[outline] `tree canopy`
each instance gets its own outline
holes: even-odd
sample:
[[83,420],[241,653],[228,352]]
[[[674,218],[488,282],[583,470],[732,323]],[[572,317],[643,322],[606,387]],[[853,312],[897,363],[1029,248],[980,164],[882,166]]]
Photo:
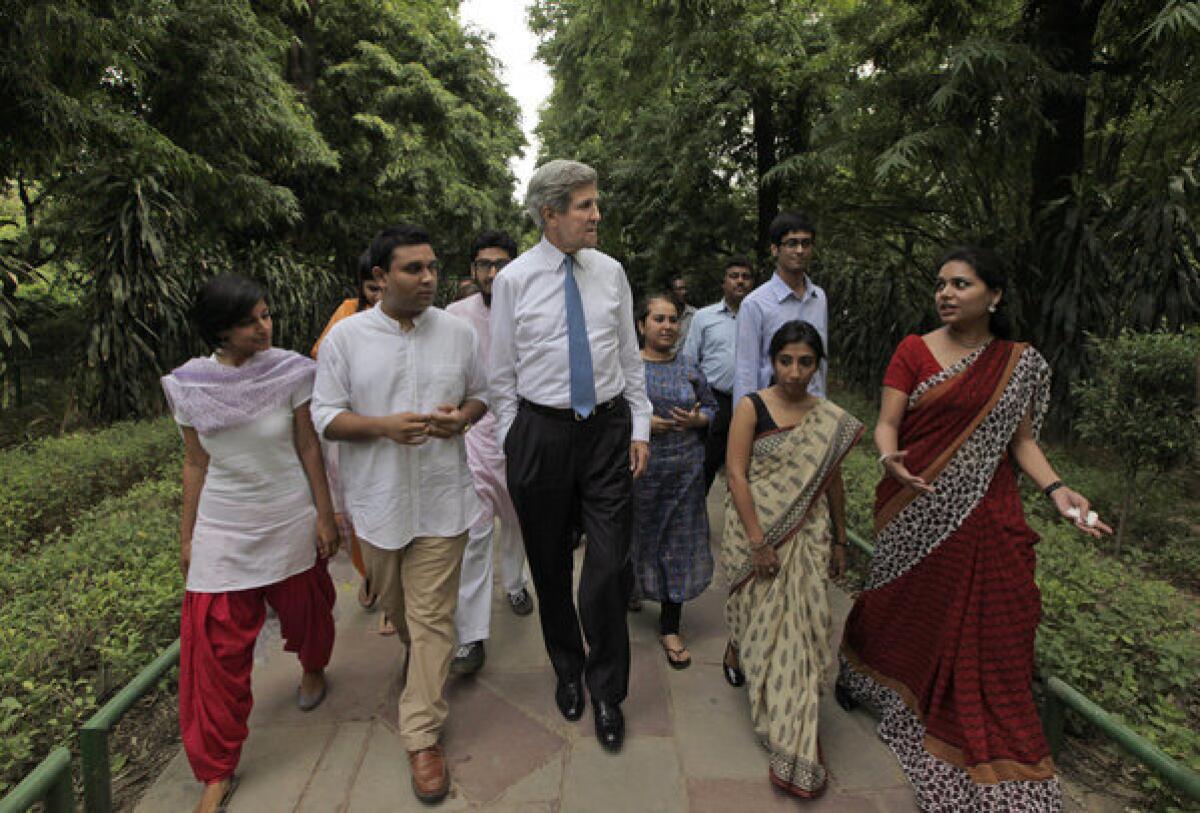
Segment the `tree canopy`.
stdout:
[[200,281],[219,270],[240,270],[267,281],[285,341],[306,342],[354,277],[354,260],[374,231],[399,219],[423,222],[452,262],[463,254],[471,230],[515,223],[508,161],[523,145],[516,103],[503,87],[484,38],[462,29],[454,2],[271,0],[142,0],[117,5],[101,0],[0,0],[0,183],[20,200],[21,222],[10,224],[0,244],[0,348],[9,356],[23,341],[17,293],[44,268],[61,269],[84,298],[87,329],[81,394],[95,418],[109,419],[155,411],[159,402],[156,377],[192,349],[185,308]]
[[661,0],[597,4],[580,0],[538,0],[530,13],[556,84],[540,127],[545,156],[576,155],[602,171],[606,246],[624,260],[641,286],[658,286],[681,271],[714,293],[722,254],[753,250],[767,270],[766,224],[782,208],[801,208],[817,216],[819,253],[813,277],[831,293],[833,360],[842,379],[876,388],[884,361],[904,333],[930,326],[933,261],[949,245],[971,241],[994,247],[1007,261],[1017,334],[1038,344],[1055,367],[1058,396],[1086,369],[1085,334],[1114,335],[1124,328],[1177,328],[1200,317],[1197,216],[1200,140],[1194,128],[1200,70],[1200,3],[1097,0],[988,0],[968,3],[937,0]]

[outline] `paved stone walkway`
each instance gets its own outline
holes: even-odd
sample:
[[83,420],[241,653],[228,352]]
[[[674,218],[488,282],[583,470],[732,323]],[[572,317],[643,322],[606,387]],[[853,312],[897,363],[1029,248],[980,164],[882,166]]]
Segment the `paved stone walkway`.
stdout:
[[[765,754],[753,736],[745,692],[726,685],[719,666],[725,641],[722,611],[726,585],[719,574],[709,591],[684,607],[684,632],[693,656],[692,667],[678,672],[668,667],[657,641],[657,604],[630,616],[633,657],[629,698],[623,705],[628,731],[623,751],[614,757],[601,750],[593,733],[590,709],[578,724],[563,720],[553,702],[554,677],[545,654],[536,615],[518,619],[498,594],[494,602],[493,626],[484,669],[472,678],[450,678],[450,718],[443,736],[454,784],[442,810],[537,811],[762,811],[799,809],[851,813],[905,813],[918,809],[891,752],[875,737],[873,719],[861,712],[846,714],[828,695],[820,713],[821,737],[832,778],[822,799],[803,803],[775,790],[768,782]],[[300,672],[295,657],[277,650],[254,668],[255,705],[230,813],[415,811],[425,809],[411,794],[406,755],[395,729],[403,644],[375,633],[378,616],[361,611],[355,601],[356,577],[345,555],[339,555],[332,569],[339,591],[336,647],[328,674],[330,693],[323,705],[307,715],[294,708],[294,693]],[[177,813],[190,810],[200,792],[181,751],[140,801],[137,813]],[[845,593],[833,592],[837,632],[850,606]],[[709,507],[714,529],[719,533],[721,508],[714,500]]]

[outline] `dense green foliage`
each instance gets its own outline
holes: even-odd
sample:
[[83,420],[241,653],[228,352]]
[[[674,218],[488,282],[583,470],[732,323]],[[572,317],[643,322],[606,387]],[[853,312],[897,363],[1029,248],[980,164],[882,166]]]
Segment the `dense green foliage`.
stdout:
[[[1035,519],[1032,524],[1041,536],[1038,577],[1044,613],[1037,640],[1037,661],[1040,672],[1066,681],[1192,770],[1200,770],[1200,636],[1195,625],[1197,606],[1167,582],[1145,576],[1098,551],[1097,546],[1061,522]],[[1143,776],[1144,786],[1171,798],[1161,781],[1150,775]],[[1084,722],[1074,723],[1074,733],[1091,736]]]
[[0,551],[19,557],[45,542],[46,535],[57,528],[69,528],[78,515],[105,498],[120,494],[138,481],[174,472],[181,455],[179,435],[172,420],[165,418],[151,422],[121,422],[99,432],[44,439],[28,447],[0,450]]
[[162,407],[156,377],[197,349],[186,319],[187,306],[203,278],[230,269],[256,275],[269,284],[279,329],[294,348],[304,348],[340,298],[356,282],[354,261],[370,236],[384,225],[406,219],[425,223],[451,260],[460,259],[470,231],[514,222],[508,160],[521,146],[516,104],[501,85],[484,39],[461,30],[455,1],[357,0],[339,3],[161,0],[114,4],[92,0],[0,0],[0,194],[20,201],[20,218],[11,218],[0,242],[0,365],[22,351],[31,315],[22,308],[21,292],[47,273],[81,292],[88,330],[80,356],[82,406],[102,420],[152,414]]
[[110,497],[76,518],[72,535],[52,534],[31,554],[21,557],[0,549],[0,792],[20,778],[57,743],[70,742],[76,729],[92,715],[107,696],[129,680],[178,635],[178,610],[182,587],[177,540],[180,490],[176,477],[140,484],[123,495]]
[[1012,309],[1020,336],[1035,341],[1052,364],[1059,403],[1086,367],[1084,335],[1113,336],[1122,329],[1176,328],[1200,318],[1199,138],[1194,124],[1200,87],[1200,4],[1104,0],[992,0],[970,3],[935,0],[771,0],[612,2],[541,0],[530,13],[556,84],[540,126],[545,156],[577,155],[600,169],[607,224],[603,245],[628,264],[639,285],[658,286],[676,271],[692,275],[694,288],[714,296],[721,254],[756,249],[766,271],[765,226],[780,208],[800,207],[816,214],[819,251],[813,276],[830,293],[832,365],[844,381],[873,390],[898,339],[931,320],[933,261],[949,244],[972,240],[992,245],[1009,264]]
[[1116,543],[1119,549],[1131,514],[1142,502],[1147,487],[1154,479],[1194,461],[1200,436],[1200,415],[1196,413],[1197,371],[1200,361],[1200,334],[1185,335],[1157,333],[1141,334],[1126,332],[1115,338],[1092,343],[1097,357],[1093,377],[1080,385],[1078,396],[1080,411],[1078,426],[1081,438],[1104,452],[1120,475],[1125,486],[1118,519]]

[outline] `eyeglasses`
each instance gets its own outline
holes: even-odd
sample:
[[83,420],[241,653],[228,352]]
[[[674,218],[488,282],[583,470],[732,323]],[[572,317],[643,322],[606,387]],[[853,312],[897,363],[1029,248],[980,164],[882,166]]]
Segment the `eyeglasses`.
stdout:
[[481,259],[473,261],[471,265],[472,269],[478,272],[482,272],[493,271],[498,272],[512,261],[508,259],[492,260]]
[[809,237],[805,238],[792,238],[782,241],[781,245],[785,248],[790,249],[795,249],[800,248],[805,249],[813,246],[815,241],[814,238]]

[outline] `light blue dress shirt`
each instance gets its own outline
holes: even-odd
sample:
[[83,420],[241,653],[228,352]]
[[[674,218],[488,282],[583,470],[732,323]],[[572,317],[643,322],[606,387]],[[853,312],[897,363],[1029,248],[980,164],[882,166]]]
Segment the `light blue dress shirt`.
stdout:
[[710,387],[727,394],[732,392],[734,381],[735,347],[737,335],[736,313],[723,301],[698,309],[691,321],[682,353],[697,359]]
[[[820,334],[828,355],[828,304],[825,292],[808,277],[803,298],[798,297],[776,272],[770,280],[749,294],[743,301],[738,313],[733,398],[735,406],[744,395],[769,386],[773,373],[769,352],[770,341],[776,331],[787,321],[802,320],[811,323]],[[822,364],[808,386],[809,393],[825,398],[827,361]]]

